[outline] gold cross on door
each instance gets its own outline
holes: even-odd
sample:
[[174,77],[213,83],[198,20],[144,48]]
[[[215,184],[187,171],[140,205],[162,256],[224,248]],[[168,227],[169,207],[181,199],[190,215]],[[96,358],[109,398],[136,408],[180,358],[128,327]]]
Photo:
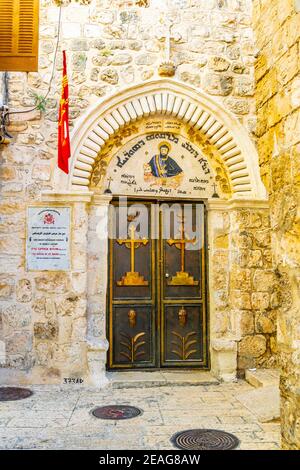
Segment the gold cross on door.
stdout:
[[130,238],[126,239],[118,239],[116,240],[119,245],[125,244],[125,245],[130,251],[130,271],[125,274],[117,283],[118,286],[148,286],[148,282],[138,272],[135,272],[135,250],[142,245],[147,245],[149,240],[145,238],[141,239],[135,239],[135,229],[134,225],[130,225],[129,230],[130,234]]
[[184,217],[182,216],[178,216],[180,221],[180,238],[167,240],[168,246],[174,246],[181,251],[181,270],[176,273],[167,284],[172,285],[198,285],[200,281],[195,281],[193,277],[187,272],[185,272],[185,248],[188,243],[195,244],[197,240],[196,241],[196,237],[192,238],[193,239],[185,238]]

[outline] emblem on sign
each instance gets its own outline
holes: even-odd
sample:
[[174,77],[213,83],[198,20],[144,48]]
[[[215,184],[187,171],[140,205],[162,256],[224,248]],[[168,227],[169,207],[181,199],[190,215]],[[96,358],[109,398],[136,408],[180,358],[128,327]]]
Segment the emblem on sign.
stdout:
[[44,216],[43,220],[44,224],[53,224],[55,223],[55,219],[53,215],[50,213],[46,213]]

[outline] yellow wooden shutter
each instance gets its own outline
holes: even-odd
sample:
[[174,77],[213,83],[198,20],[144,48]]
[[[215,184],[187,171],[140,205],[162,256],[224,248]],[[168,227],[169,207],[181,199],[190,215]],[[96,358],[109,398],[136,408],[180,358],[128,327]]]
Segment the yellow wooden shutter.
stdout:
[[37,71],[38,67],[38,36],[39,14],[39,0],[0,0],[0,71]]

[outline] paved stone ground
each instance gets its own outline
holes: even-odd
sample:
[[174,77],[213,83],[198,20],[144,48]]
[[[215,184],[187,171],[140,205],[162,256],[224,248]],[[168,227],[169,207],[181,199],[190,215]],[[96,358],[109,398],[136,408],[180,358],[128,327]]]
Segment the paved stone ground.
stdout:
[[[279,424],[272,423],[264,424],[258,423],[257,418],[237,400],[236,395],[253,388],[243,380],[236,383],[200,386],[187,385],[181,386],[175,385],[160,387],[114,389],[110,387],[98,392],[69,385],[63,387],[53,386],[33,386],[34,395],[27,399],[15,402],[0,402],[0,449],[101,449],[105,450],[122,449],[173,449],[170,438],[175,432],[191,428],[213,428],[227,431],[236,435],[241,441],[240,450],[257,449],[276,450],[280,449],[280,439]],[[100,420],[92,416],[90,412],[95,406],[120,403],[138,406],[144,410],[143,415],[134,419],[123,421],[112,421]]]

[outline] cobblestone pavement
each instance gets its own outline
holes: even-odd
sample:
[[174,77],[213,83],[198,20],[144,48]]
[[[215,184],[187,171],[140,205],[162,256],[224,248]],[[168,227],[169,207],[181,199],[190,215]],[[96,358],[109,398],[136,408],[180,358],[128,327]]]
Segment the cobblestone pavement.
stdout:
[[[170,438],[176,431],[194,428],[211,428],[223,430],[233,433],[241,440],[240,449],[257,449],[276,450],[280,449],[280,435],[279,424],[275,423],[262,424],[258,422],[255,416],[237,400],[236,395],[253,388],[243,380],[236,383],[204,386],[175,386],[113,389],[109,387],[101,391],[90,390],[68,385],[61,387],[50,385],[32,386],[33,396],[22,401],[0,402],[0,449],[101,449],[105,450],[122,449],[173,449]],[[144,410],[142,415],[131,420],[117,421],[100,420],[91,415],[91,411],[94,407],[109,404],[128,404],[137,406]]]

